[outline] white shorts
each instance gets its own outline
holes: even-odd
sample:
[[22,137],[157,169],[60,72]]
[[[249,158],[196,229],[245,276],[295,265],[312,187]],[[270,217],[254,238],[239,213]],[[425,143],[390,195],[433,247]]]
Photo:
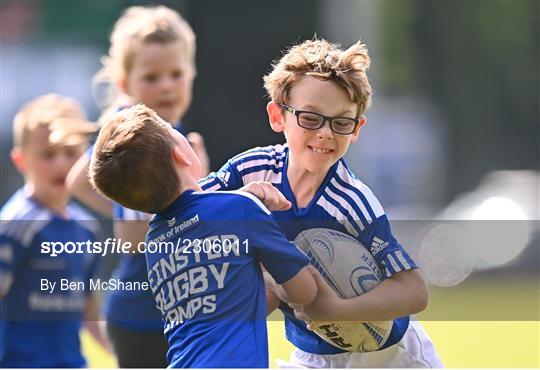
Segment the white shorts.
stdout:
[[438,356],[431,340],[418,321],[411,321],[409,327],[401,341],[390,347],[379,351],[364,353],[353,353],[349,352],[333,355],[319,355],[305,352],[297,348],[291,353],[289,363],[282,360],[277,360],[278,367],[281,368],[443,368],[444,366]]

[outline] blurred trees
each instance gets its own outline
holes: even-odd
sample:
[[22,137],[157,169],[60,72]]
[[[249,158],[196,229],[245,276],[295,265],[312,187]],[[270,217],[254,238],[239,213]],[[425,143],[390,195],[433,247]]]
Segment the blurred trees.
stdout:
[[449,138],[449,196],[473,188],[486,172],[496,169],[539,168],[539,22],[539,2],[521,0],[517,1],[385,1],[381,16],[384,32],[381,62],[384,66],[382,75],[383,89],[387,94],[421,94],[434,101],[447,119]]

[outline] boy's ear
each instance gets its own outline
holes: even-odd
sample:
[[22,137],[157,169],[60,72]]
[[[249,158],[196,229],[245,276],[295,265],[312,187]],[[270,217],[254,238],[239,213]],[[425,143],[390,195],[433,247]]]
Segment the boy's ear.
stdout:
[[11,149],[10,156],[12,161],[14,165],[20,173],[24,173],[25,171],[25,163],[24,156],[20,147],[17,146]]
[[273,131],[278,132],[284,132],[284,123],[285,121],[283,109],[280,105],[273,101],[272,101],[267,104],[267,111],[270,125]]
[[172,151],[172,154],[173,162],[178,165],[182,167],[188,167],[192,165],[192,162],[184,155],[179,147],[175,146]]
[[365,116],[360,116],[359,123],[352,134],[351,142],[355,143],[356,142],[360,132],[360,130],[367,122]]

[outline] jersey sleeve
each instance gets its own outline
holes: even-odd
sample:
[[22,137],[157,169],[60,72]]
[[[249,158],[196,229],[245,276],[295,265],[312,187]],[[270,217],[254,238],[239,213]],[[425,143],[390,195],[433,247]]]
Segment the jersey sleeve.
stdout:
[[150,215],[144,212],[139,211],[127,208],[115,202],[113,205],[113,221],[149,221],[151,217]]
[[387,278],[398,272],[417,268],[416,264],[407,252],[395,238],[392,234],[389,221],[384,213],[372,221],[358,237],[358,240],[367,247],[379,266],[383,268],[383,272]]
[[309,262],[309,258],[295,246],[292,242],[288,241],[279,227],[272,218],[269,210],[255,197],[250,194],[244,193],[247,197],[245,210],[247,234],[249,245],[254,254],[278,284],[285,282],[295,276],[303,267],[307,266]]
[[19,242],[14,238],[9,236],[3,229],[0,235],[0,297],[7,295],[13,283],[17,268],[23,258],[25,249],[20,242]]
[[209,175],[204,178],[200,179],[198,183],[201,187],[203,191],[214,191],[233,190],[237,190],[244,186],[242,178],[237,169],[233,160],[229,160],[219,171],[210,173]]

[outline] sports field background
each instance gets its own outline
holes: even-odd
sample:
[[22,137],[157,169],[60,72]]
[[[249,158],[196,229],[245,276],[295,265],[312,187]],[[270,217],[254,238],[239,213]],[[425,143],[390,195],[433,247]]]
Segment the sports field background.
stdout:
[[[482,285],[473,284],[467,289],[452,289],[452,294],[441,294],[440,290],[432,290],[430,305],[424,316],[437,319],[429,321],[422,321],[423,326],[433,341],[445,366],[455,368],[540,368],[540,322],[538,318],[540,306],[539,281],[531,279],[516,279],[507,281],[484,281]],[[276,358],[287,359],[293,347],[285,338],[283,320],[268,322],[271,367],[275,367]],[[87,333],[83,333],[83,347],[90,367],[108,368],[116,366],[113,358],[102,350]],[[517,317],[521,321],[502,321],[498,320],[482,321],[467,321],[466,317],[476,317],[489,309],[489,316],[493,318],[505,316],[509,309],[523,313]],[[455,317],[442,312],[446,306],[454,312],[458,311],[463,320],[444,320],[444,316]],[[433,313],[436,309],[441,313]]]

